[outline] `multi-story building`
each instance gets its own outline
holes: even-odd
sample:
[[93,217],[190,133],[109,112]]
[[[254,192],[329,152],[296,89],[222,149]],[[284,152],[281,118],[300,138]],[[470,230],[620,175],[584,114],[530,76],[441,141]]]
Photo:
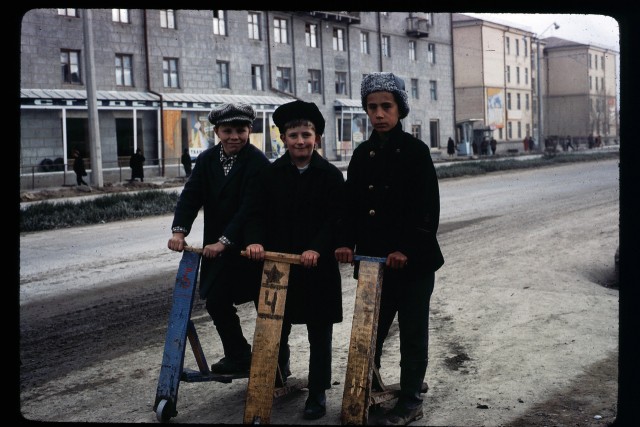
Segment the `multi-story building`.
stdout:
[[544,53],[548,76],[547,80],[544,123],[547,135],[553,138],[571,136],[578,139],[581,143],[588,144],[588,136],[601,137],[603,144],[617,141],[619,137],[619,129],[616,85],[617,67],[616,62],[617,52],[607,48],[584,44],[553,37],[545,38],[546,45]]
[[605,143],[616,140],[618,135],[616,83],[616,51],[550,37],[541,39],[536,33],[503,23],[494,22],[461,14],[452,14],[454,64],[455,105],[459,140],[480,143],[483,138],[494,137],[498,142],[498,151],[521,151],[525,149],[522,142],[525,137],[532,136],[538,149],[546,139],[556,140],[570,136],[578,141],[587,140],[589,134],[600,135]]
[[[535,54],[533,42],[533,34],[524,30],[461,14],[454,14],[452,18],[454,53],[454,80],[456,101],[456,118],[461,131],[467,123],[476,130],[475,135],[469,135],[468,142],[475,140],[479,145],[483,137],[493,137],[498,141],[499,151],[522,148],[522,140],[527,136],[534,136],[534,113],[536,105],[535,78],[536,80]],[[466,143],[464,135],[459,135],[460,139]]]
[[[451,14],[395,12],[297,12],[238,10],[189,10],[91,9],[86,15],[83,9],[32,9],[23,16],[21,32],[21,172],[31,183],[59,175],[64,178],[71,152],[78,148],[86,159],[91,151],[87,77],[93,77],[99,130],[100,158],[105,175],[117,176],[138,147],[142,148],[152,173],[174,177],[180,170],[179,158],[183,148],[189,148],[193,156],[217,141],[206,115],[213,108],[225,102],[249,102],[257,111],[251,142],[273,159],[281,155],[283,148],[270,115],[277,107],[296,98],[317,103],[327,122],[321,153],[330,160],[346,160],[360,141],[366,139],[371,130],[359,96],[362,76],[373,71],[392,71],[404,79],[412,111],[403,121],[404,129],[426,142],[437,156],[442,143],[455,133],[452,62]],[[83,34],[93,34],[94,43],[87,43]]]

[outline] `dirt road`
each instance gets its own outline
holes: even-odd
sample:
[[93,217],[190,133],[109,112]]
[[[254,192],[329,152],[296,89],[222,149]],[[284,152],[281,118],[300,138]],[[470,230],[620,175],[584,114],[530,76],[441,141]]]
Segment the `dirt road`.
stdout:
[[[618,162],[612,160],[441,181],[441,224],[439,236],[446,262],[437,273],[431,309],[430,362],[426,378],[430,388],[424,403],[425,417],[412,425],[602,426],[615,418],[617,391],[618,291],[614,286],[614,254],[618,244],[619,195]],[[173,286],[180,255],[166,250],[170,216],[144,220],[21,235],[20,318],[20,412],[28,420],[67,422],[157,423],[153,407]],[[334,328],[333,388],[328,392],[328,414],[316,422],[301,419],[306,391],[273,403],[272,424],[339,424],[355,286],[350,265],[343,267],[343,303],[345,320]],[[181,383],[177,415],[171,423],[242,424],[246,379],[230,383]],[[200,300],[192,316],[210,364],[222,356],[219,341]],[[295,325],[291,336],[293,376],[306,376],[308,353],[305,328]],[[393,328],[386,345],[381,374],[387,383],[398,382],[398,332]],[[250,304],[239,307],[246,335],[251,338],[256,315]],[[194,357],[188,349],[184,365],[195,369]]]

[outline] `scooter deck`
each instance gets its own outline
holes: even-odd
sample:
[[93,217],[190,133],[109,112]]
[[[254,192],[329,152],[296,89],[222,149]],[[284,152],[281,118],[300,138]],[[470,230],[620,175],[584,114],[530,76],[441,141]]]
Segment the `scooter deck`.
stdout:
[[154,407],[160,421],[165,421],[178,414],[176,410],[180,380],[182,375],[188,330],[193,328],[190,318],[196,288],[201,256],[198,252],[184,251],[177,274],[173,295],[173,302],[169,318],[161,367]]
[[283,383],[278,364],[279,347],[286,301],[290,267],[290,263],[299,264],[300,256],[294,255],[266,252],[263,270],[263,277],[260,290],[253,344],[253,349],[243,423],[248,424],[269,424],[272,406],[274,397],[280,397],[306,386],[306,381],[290,378],[283,386],[276,389],[276,375],[280,376],[278,383]]

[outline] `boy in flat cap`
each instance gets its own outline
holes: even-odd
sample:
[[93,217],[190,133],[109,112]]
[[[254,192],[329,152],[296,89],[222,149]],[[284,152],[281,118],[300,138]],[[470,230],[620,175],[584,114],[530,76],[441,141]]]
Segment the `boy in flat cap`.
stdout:
[[[354,151],[348,167],[346,184],[348,204],[344,221],[344,237],[349,244],[334,251],[339,262],[353,262],[353,254],[386,258],[383,278],[375,354],[375,367],[380,368],[383,344],[397,313],[400,335],[400,396],[394,408],[382,418],[382,425],[404,425],[423,417],[421,388],[426,372],[428,357],[428,327],[430,298],[434,287],[435,272],[445,263],[436,238],[439,222],[439,185],[428,145],[403,130],[400,120],[406,117],[410,110],[403,80],[391,73],[381,72],[364,76],[361,86],[362,105],[372,124],[373,130],[368,140],[361,143]],[[356,263],[353,275],[357,278],[358,268]]]
[[239,254],[244,245],[242,240],[249,207],[251,181],[270,163],[264,154],[248,142],[255,115],[253,108],[245,104],[226,104],[210,112],[208,119],[214,126],[214,131],[220,140],[219,144],[207,149],[198,156],[191,174],[178,200],[172,224],[172,236],[168,242],[168,249],[181,252],[187,244],[185,240],[200,209],[203,208],[204,216],[203,256],[200,273],[200,297],[206,300],[206,308],[211,317],[222,342],[224,357],[210,368],[216,374],[241,374],[249,372],[251,359],[251,346],[244,337],[235,305],[251,301],[257,303],[261,274],[260,267]]
[[326,399],[325,390],[331,388],[332,325],[342,321],[341,277],[335,255],[339,211],[343,197],[344,178],[341,171],[317,153],[316,148],[320,143],[325,121],[316,104],[297,100],[283,105],[274,110],[273,118],[285,147],[285,153],[261,174],[255,208],[246,229],[248,245],[246,251],[252,260],[264,260],[264,250],[288,253],[301,254],[301,265],[291,265],[280,345],[278,364],[285,380],[289,373],[289,350],[288,339],[293,324],[306,324],[310,349],[308,384],[309,393],[303,413],[304,419],[317,419],[326,414]]

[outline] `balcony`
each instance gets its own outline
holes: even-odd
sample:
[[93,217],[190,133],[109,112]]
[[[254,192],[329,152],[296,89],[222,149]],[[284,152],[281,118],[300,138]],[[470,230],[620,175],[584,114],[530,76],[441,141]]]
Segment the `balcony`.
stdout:
[[414,37],[421,38],[429,36],[429,29],[431,25],[428,19],[421,18],[415,17],[410,17],[406,19],[407,23],[406,35],[410,37]]
[[360,24],[360,19],[359,12],[333,11],[310,11],[306,12],[298,12],[302,15],[310,16],[322,19],[327,21],[343,23],[350,24]]

